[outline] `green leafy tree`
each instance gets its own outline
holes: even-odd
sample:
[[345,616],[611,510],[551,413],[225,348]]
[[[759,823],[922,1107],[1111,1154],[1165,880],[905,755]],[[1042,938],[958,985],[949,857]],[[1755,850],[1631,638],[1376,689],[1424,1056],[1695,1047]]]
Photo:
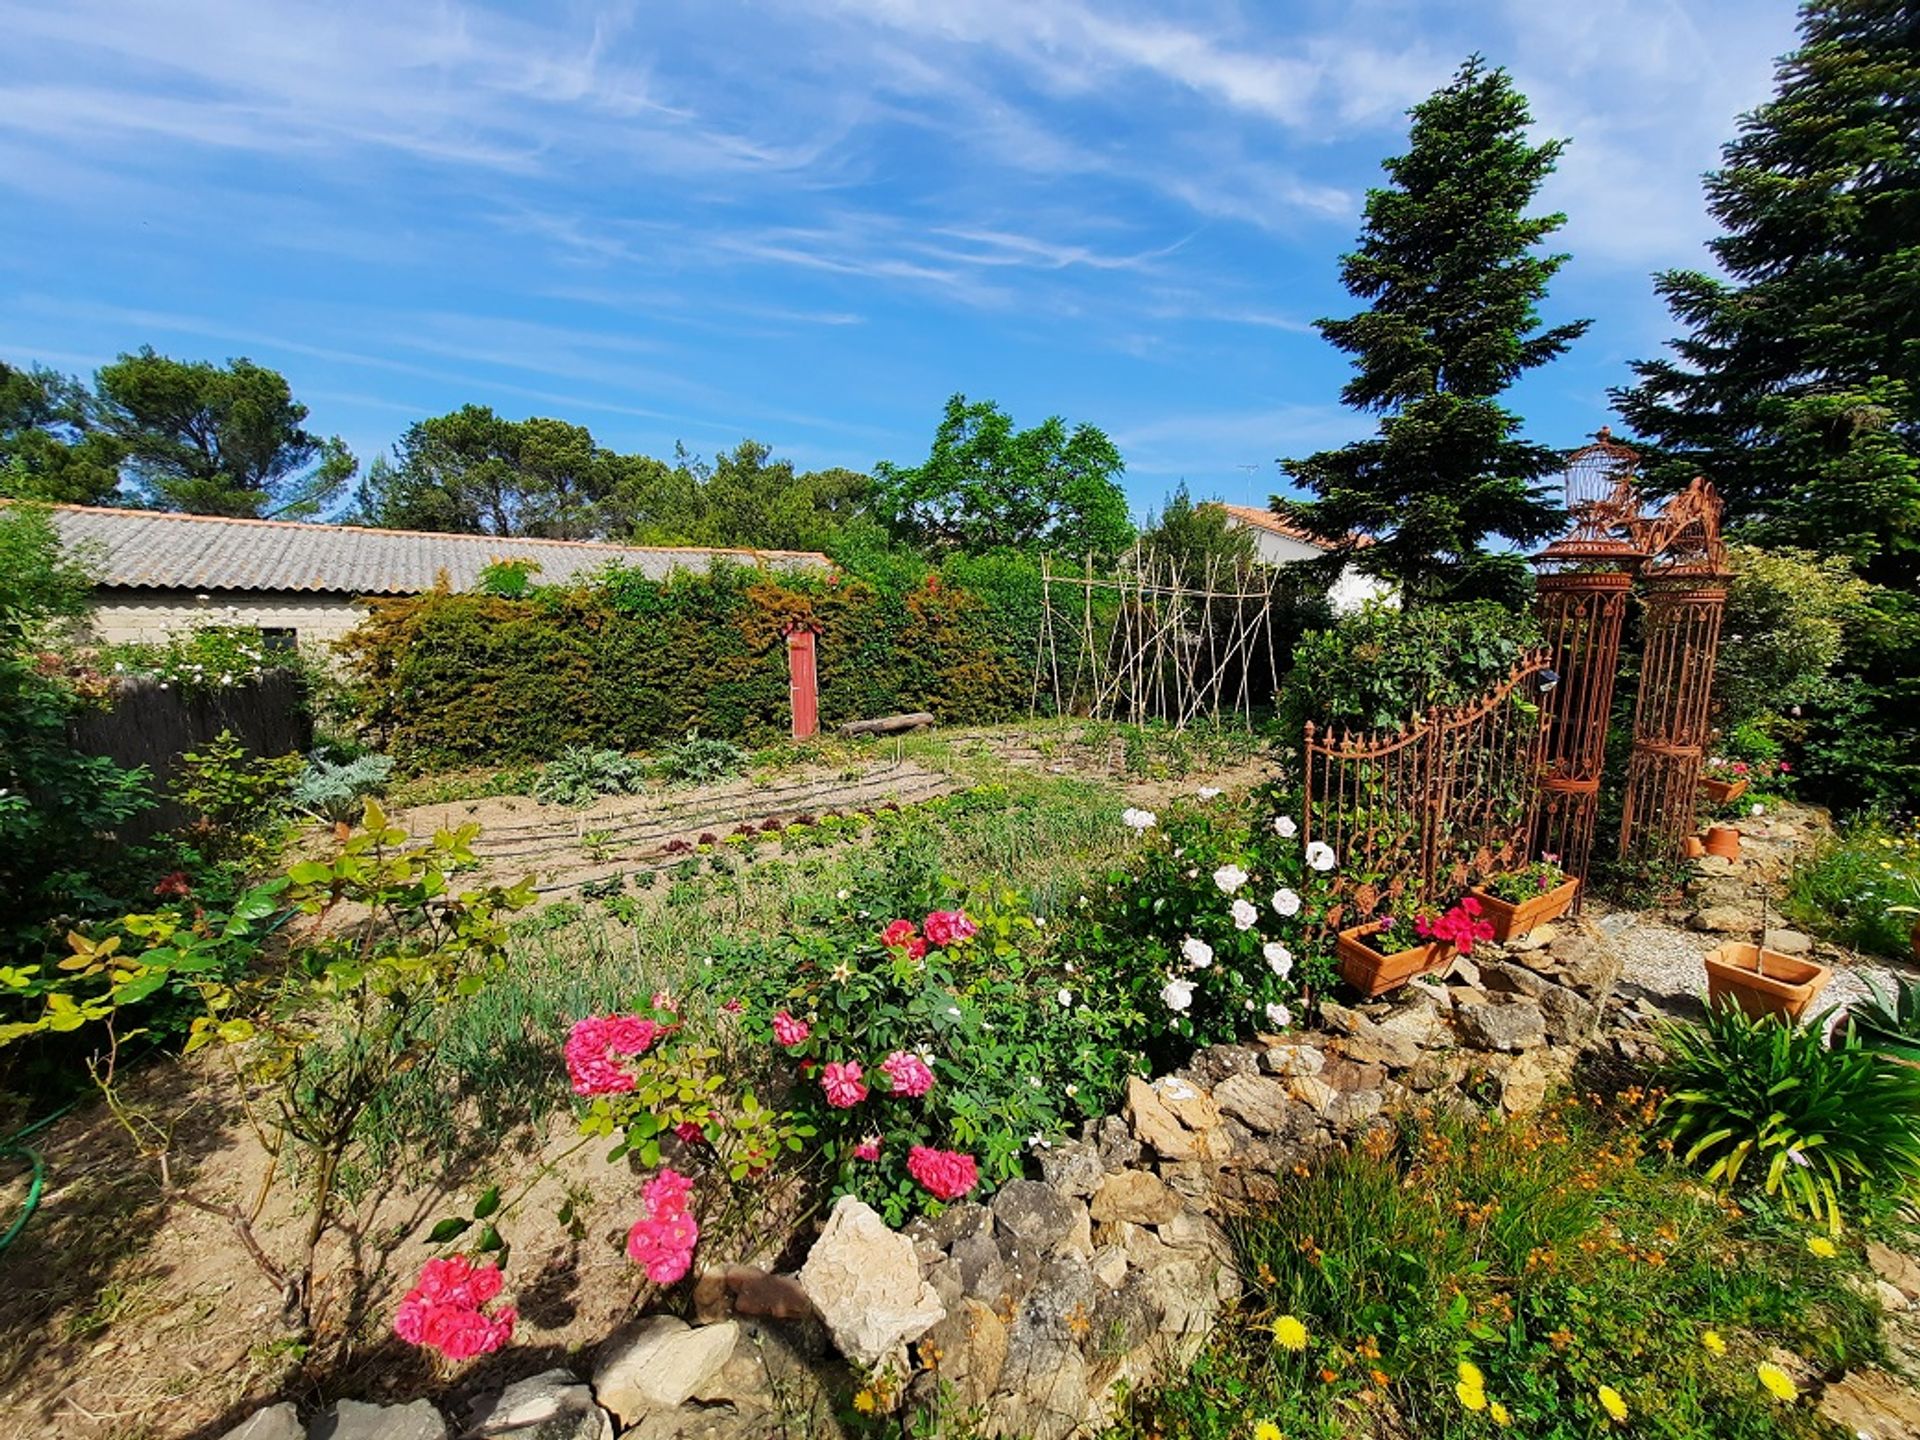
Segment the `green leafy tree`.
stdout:
[[1512,599],[1525,579],[1521,556],[1487,544],[1497,536],[1525,544],[1553,534],[1563,518],[1539,482],[1562,464],[1559,453],[1521,437],[1522,420],[1497,399],[1517,378],[1559,356],[1588,326],[1582,320],[1541,329],[1540,302],[1567,256],[1536,251],[1566,220],[1562,214],[1529,217],[1526,211],[1562,153],[1563,142],[1529,143],[1529,106],[1505,73],[1472,56],[1451,83],[1414,108],[1408,152],[1384,163],[1391,185],[1369,191],[1359,248],[1342,258],[1342,283],[1370,307],[1354,317],[1317,321],[1319,332],[1353,360],[1356,373],[1341,392],[1345,404],[1381,416],[1376,436],[1303,459],[1282,461],[1284,470],[1316,498],[1306,501],[1275,498],[1274,509],[1328,542],[1351,547],[1357,533],[1377,541],[1352,555],[1365,572],[1398,583],[1409,602],[1489,596]]
[[722,452],[709,464],[679,451],[672,469],[645,457],[628,457],[639,481],[630,492],[638,500],[629,529],[634,539],[654,543],[688,543],[751,548],[820,550],[836,545],[844,528],[863,516],[872,481],[861,473],[841,468],[798,474],[790,460],[774,459],[769,445],[745,438],[734,449]]
[[376,461],[358,491],[354,518],[363,523],[395,528],[557,538],[591,538],[602,533],[601,505],[620,479],[619,458],[596,444],[588,429],[551,418],[506,419],[485,406],[467,405],[456,411],[412,424],[396,444],[394,462]]
[[115,500],[124,450],[118,438],[102,427],[98,404],[83,381],[37,365],[22,369],[0,362],[0,495],[61,503],[98,504]]
[[901,538],[929,550],[979,553],[998,548],[1048,549],[1107,561],[1125,549],[1135,537],[1120,479],[1125,464],[1113,442],[1099,429],[1083,422],[1070,430],[1059,416],[1032,428],[1016,432],[1010,417],[993,402],[970,403],[958,393],[949,400],[926,462],[906,468],[882,461],[877,467],[873,508]]
[[1173,562],[1185,580],[1197,584],[1204,580],[1210,569],[1225,576],[1251,567],[1257,561],[1257,547],[1252,531],[1231,525],[1224,509],[1218,503],[1194,502],[1184,480],[1168,498],[1162,511],[1150,520],[1140,537],[1142,549],[1154,557]]
[[1920,25],[1905,0],[1814,0],[1802,10],[1800,47],[1778,64],[1776,97],[1746,115],[1705,186],[1710,210],[1724,231],[1708,245],[1725,276],[1675,269],[1656,276],[1656,288],[1683,329],[1668,357],[1636,363],[1637,384],[1613,393],[1622,416],[1657,447],[1649,473],[1669,490],[1705,473],[1727,501],[1729,518],[1759,540],[1845,555],[1872,581],[1914,589],[1920,557],[1920,152]]
[[129,469],[152,503],[164,508],[227,516],[296,518],[311,515],[341,491],[357,470],[357,462],[340,438],[323,439],[301,428],[309,410],[295,400],[285,376],[242,357],[220,367],[208,362],[186,362],[159,355],[149,346],[98,370],[95,385],[104,422],[125,448]]

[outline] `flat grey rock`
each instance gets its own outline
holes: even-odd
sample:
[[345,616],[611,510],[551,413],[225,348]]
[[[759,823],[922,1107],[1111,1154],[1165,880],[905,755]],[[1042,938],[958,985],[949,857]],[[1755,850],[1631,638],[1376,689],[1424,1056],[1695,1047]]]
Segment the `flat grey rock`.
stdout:
[[387,1406],[344,1400],[314,1420],[308,1440],[449,1440],[450,1432],[445,1420],[429,1401],[417,1400],[404,1405]]

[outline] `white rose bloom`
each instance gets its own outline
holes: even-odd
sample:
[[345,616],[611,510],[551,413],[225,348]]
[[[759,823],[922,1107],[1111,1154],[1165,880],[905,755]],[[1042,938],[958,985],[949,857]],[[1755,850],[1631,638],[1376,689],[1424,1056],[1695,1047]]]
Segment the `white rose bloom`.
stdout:
[[1274,1003],[1266,1005],[1265,1010],[1268,1021],[1277,1029],[1283,1029],[1290,1025],[1293,1018],[1289,1009],[1284,1004]]
[[1236,929],[1242,932],[1252,928],[1258,916],[1258,912],[1255,906],[1243,898],[1233,900],[1231,914]]
[[1212,964],[1214,957],[1213,949],[1204,941],[1196,937],[1188,937],[1182,942],[1181,952],[1190,967],[1194,969],[1204,969]]
[[1072,1004],[1072,996],[1071,991],[1065,988],[1061,988],[1057,993],[1058,1003],[1064,1008],[1070,1008]]
[[1157,823],[1157,816],[1149,810],[1129,807],[1123,811],[1121,818],[1123,823],[1137,832],[1143,832],[1154,827]]
[[1221,867],[1213,873],[1213,881],[1223,894],[1232,895],[1244,885],[1249,877],[1249,873],[1237,865],[1229,864]]
[[1293,838],[1298,832],[1298,827],[1294,819],[1289,816],[1283,815],[1275,817],[1272,823],[1273,832],[1282,838]]
[[1305,859],[1308,866],[1319,873],[1332,870],[1336,863],[1336,857],[1331,847],[1320,841],[1311,841],[1306,848]]
[[1293,958],[1287,947],[1278,942],[1268,942],[1263,947],[1263,955],[1273,973],[1283,979],[1289,975],[1293,964]]
[[1299,913],[1302,903],[1301,898],[1292,888],[1282,887],[1272,895],[1271,905],[1276,914],[1284,918],[1293,916]]
[[1191,1006],[1194,990],[1192,983],[1183,979],[1171,979],[1160,993],[1160,997],[1168,1008],[1176,1012],[1185,1012]]
[[1218,787],[1202,787],[1197,792],[1197,797],[1204,802],[1217,797],[1224,792]]

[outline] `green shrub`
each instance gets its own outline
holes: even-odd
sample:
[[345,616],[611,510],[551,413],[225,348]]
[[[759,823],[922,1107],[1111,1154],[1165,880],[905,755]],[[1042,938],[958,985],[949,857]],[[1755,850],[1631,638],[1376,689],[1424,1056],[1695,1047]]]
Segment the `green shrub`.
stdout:
[[[1230,1227],[1246,1293],[1193,1367],[1138,1405],[1116,1433],[1123,1440],[1336,1440],[1353,1435],[1554,1439],[1612,1434],[1755,1440],[1824,1434],[1809,1407],[1779,1404],[1759,1385],[1755,1367],[1788,1346],[1827,1371],[1875,1356],[1878,1307],[1854,1292],[1861,1268],[1849,1258],[1822,1259],[1808,1252],[1804,1233],[1782,1233],[1738,1219],[1680,1169],[1643,1152],[1640,1098],[1630,1091],[1619,1114],[1566,1105],[1505,1122],[1420,1113],[1273,1179],[1274,1195]],[[1628,1411],[1625,1425],[1610,1421],[1599,1387],[1606,1386]]]
[[1490,601],[1400,609],[1376,600],[1339,620],[1332,628],[1305,634],[1294,651],[1294,667],[1286,683],[1282,717],[1292,738],[1307,720],[1321,727],[1392,731],[1432,707],[1457,705],[1473,699],[1506,676],[1541,637],[1535,620]]
[[1782,906],[1795,925],[1854,948],[1894,959],[1911,955],[1909,935],[1913,917],[1899,912],[1896,907],[1920,904],[1920,821],[1899,830],[1870,816],[1850,825],[1841,836],[1825,841],[1790,873]]
[[544,767],[532,791],[534,798],[544,803],[578,806],[588,805],[601,796],[632,794],[643,791],[646,781],[646,766],[643,761],[614,750],[575,745],[566,747]]
[[752,761],[752,756],[731,742],[690,732],[684,739],[666,747],[660,754],[656,763],[663,778],[673,782],[699,784],[716,782],[744,771]]
[[1700,1025],[1675,1025],[1665,1035],[1669,1057],[1660,1077],[1669,1090],[1660,1114],[1661,1131],[1686,1164],[1700,1168],[1711,1184],[1763,1194],[1797,1215],[1809,1215],[1838,1233],[1844,1212],[1899,1197],[1920,1177],[1920,1072],[1863,1046],[1857,1035],[1842,1029],[1827,1044],[1819,1021],[1796,1027],[1770,1017],[1756,1022],[1734,1005],[1721,1005]]
[[319,757],[312,758],[294,782],[290,798],[294,807],[331,823],[349,823],[362,812],[364,797],[381,793],[392,773],[393,763],[389,757],[376,754],[365,754],[342,763]]
[[1865,1048],[1920,1065],[1920,981],[1894,976],[1891,992],[1884,992],[1871,976],[1867,981],[1868,999],[1853,1002],[1847,1009],[1846,1022]]
[[925,708],[944,721],[975,723],[1024,715],[1031,695],[1033,634],[1026,632],[1013,562],[1000,574],[978,560],[979,574],[998,573],[996,599],[989,601],[928,571],[909,589],[888,591],[843,575],[789,576],[722,564],[703,576],[679,572],[662,581],[615,568],[584,588],[544,587],[521,599],[443,593],[374,602],[368,619],[341,643],[354,679],[360,717],[405,770],[545,760],[572,744],[636,751],[696,731],[724,739],[760,744],[786,733],[791,725],[785,635],[796,624],[815,627],[823,724]]
[[[1733,572],[1713,679],[1717,722],[1728,733],[1789,712],[1793,707],[1821,705],[1831,697],[1830,673],[1841,657],[1848,627],[1860,617],[1868,590],[1843,557],[1820,557],[1801,551],[1740,545],[1729,548],[1729,563]],[[1731,754],[1724,742],[1720,752]]]
[[298,755],[271,757],[253,755],[232,731],[223,730],[198,751],[187,751],[169,789],[169,796],[193,816],[182,835],[203,860],[217,864],[232,863],[252,869],[271,857],[273,829],[292,804],[292,787],[305,768]]

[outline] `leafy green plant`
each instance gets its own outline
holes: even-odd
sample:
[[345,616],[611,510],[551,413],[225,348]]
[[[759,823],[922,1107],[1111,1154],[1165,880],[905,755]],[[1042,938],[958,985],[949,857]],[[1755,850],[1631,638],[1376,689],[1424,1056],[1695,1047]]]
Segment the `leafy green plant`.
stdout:
[[509,558],[492,562],[481,568],[476,588],[477,593],[502,598],[523,598],[535,585],[534,577],[543,569],[539,562],[526,558]]
[[203,859],[255,867],[272,855],[272,830],[292,804],[292,787],[306,766],[298,755],[271,757],[253,755],[232,731],[222,730],[200,750],[187,752],[169,788],[169,796],[194,816],[186,828],[186,838]]
[[1896,976],[1890,992],[1884,992],[1872,977],[1867,980],[1868,998],[1851,1003],[1846,1012],[1846,1022],[1865,1048],[1920,1065],[1920,981]]
[[698,784],[713,783],[744,771],[753,759],[745,750],[729,741],[713,737],[702,737],[695,731],[689,731],[683,739],[663,748],[657,758],[657,768],[662,777],[672,782]]
[[[1324,1440],[1364,1433],[1452,1440],[1509,1436],[1541,1440],[1620,1434],[1779,1440],[1817,1433],[1809,1408],[1779,1405],[1756,1383],[1755,1365],[1787,1347],[1829,1371],[1873,1357],[1879,1349],[1877,1306],[1854,1292],[1863,1269],[1848,1250],[1828,1259],[1809,1252],[1804,1229],[1738,1215],[1643,1140],[1650,1101],[1629,1089],[1614,1107],[1561,1101],[1532,1116],[1503,1120],[1418,1111],[1318,1157],[1311,1169],[1274,1175],[1274,1197],[1228,1225],[1245,1294],[1194,1364],[1139,1400],[1116,1433],[1120,1440],[1255,1440],[1271,1433]],[[1610,1389],[1629,1413],[1624,1427],[1610,1418],[1599,1387]]]
[[1802,928],[1852,947],[1893,958],[1910,956],[1911,906],[1920,905],[1920,820],[1898,828],[1870,814],[1856,819],[1839,836],[1821,844],[1789,873],[1782,909]]
[[[433,1075],[440,1052],[427,1040],[444,1011],[478,994],[501,964],[506,937],[505,916],[532,903],[531,885],[454,891],[448,883],[458,871],[475,866],[473,825],[416,843],[369,800],[360,827],[326,860],[305,860],[247,893],[219,927],[175,909],[127,916],[103,938],[74,932],[56,978],[0,972],[0,984],[30,991],[41,1007],[34,1019],[0,1027],[0,1045],[35,1035],[99,1027],[101,1056],[90,1067],[103,1099],[168,1197],[229,1222],[304,1330],[311,1327],[314,1271],[319,1243],[340,1217],[339,1180],[360,1138],[363,1118],[390,1105],[399,1086]],[[197,995],[200,1011],[188,1029],[185,1054],[216,1044],[229,1049],[235,1104],[261,1142],[266,1168],[249,1204],[209,1197],[177,1174],[173,1122],[124,1087],[123,1051],[143,1033],[143,1003],[167,986],[183,986]],[[224,952],[257,940],[262,923],[285,906],[316,920],[285,964],[234,976]],[[306,1217],[293,1259],[272,1256],[255,1228],[277,1176],[298,1184]]]
[[193,693],[227,689],[261,677],[270,669],[302,669],[302,659],[294,651],[269,649],[257,627],[212,622],[170,634],[163,641],[127,643],[104,648],[101,661],[120,675],[148,677]]
[[1505,902],[1517,905],[1554,889],[1565,883],[1569,876],[1556,864],[1542,859],[1520,869],[1503,872],[1490,877],[1481,885],[1488,893]]
[[644,762],[614,750],[582,746],[568,746],[544,766],[532,793],[541,802],[585,807],[601,796],[639,793],[646,784],[646,767]]
[[330,823],[348,823],[359,814],[365,797],[381,793],[393,771],[393,761],[384,755],[366,754],[340,764],[318,755],[310,759],[291,787],[290,801],[295,808]]
[[1755,1021],[1734,1005],[1721,1005],[1700,1025],[1674,1025],[1665,1033],[1668,1057],[1661,1076],[1669,1092],[1660,1111],[1660,1129],[1687,1165],[1699,1167],[1713,1185],[1760,1192],[1797,1214],[1809,1215],[1838,1233],[1846,1210],[1903,1193],[1920,1177],[1920,1070],[1890,1060],[1843,1027],[1827,1044],[1820,1020],[1794,1027],[1772,1017]]

